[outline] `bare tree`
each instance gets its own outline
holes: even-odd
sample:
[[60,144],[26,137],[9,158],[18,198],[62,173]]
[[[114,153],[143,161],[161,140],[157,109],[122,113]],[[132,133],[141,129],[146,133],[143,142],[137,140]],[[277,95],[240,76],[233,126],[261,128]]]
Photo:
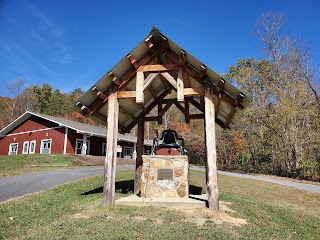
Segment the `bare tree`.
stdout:
[[5,83],[5,90],[8,97],[11,98],[11,101],[8,101],[9,115],[10,122],[11,120],[12,122],[15,118],[15,114],[16,106],[18,102],[18,97],[22,92],[24,85],[25,82],[23,78],[21,77],[18,78],[18,79]]

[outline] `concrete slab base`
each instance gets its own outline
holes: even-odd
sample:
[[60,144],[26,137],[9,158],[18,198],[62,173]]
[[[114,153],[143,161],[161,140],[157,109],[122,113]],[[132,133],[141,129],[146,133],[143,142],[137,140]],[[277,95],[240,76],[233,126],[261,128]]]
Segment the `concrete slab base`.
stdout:
[[206,194],[201,194],[203,195],[189,195],[189,198],[146,198],[140,197],[136,195],[132,195],[116,200],[115,203],[116,205],[137,206],[141,207],[146,206],[170,207],[177,208],[202,208],[206,206]]

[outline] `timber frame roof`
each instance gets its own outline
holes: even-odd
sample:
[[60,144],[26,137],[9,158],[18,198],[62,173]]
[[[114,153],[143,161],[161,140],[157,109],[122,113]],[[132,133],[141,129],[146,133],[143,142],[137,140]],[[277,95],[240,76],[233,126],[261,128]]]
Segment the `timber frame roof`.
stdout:
[[[223,128],[230,128],[236,123],[244,109],[249,105],[250,99],[238,89],[180,47],[163,34],[156,28],[152,28],[150,34],[137,46],[78,99],[72,108],[76,111],[94,120],[103,125],[107,125],[108,109],[108,99],[109,95],[116,91],[119,102],[119,132],[129,132],[140,120],[162,122],[162,115],[174,104],[181,110],[185,117],[187,123],[192,119],[204,118],[204,102],[203,97],[205,88],[213,88],[214,93],[215,119],[216,123]],[[158,107],[158,116],[147,116],[154,107]],[[173,91],[177,91],[177,97],[174,99],[168,99],[168,95]],[[197,109],[197,113],[189,111],[189,103]]]

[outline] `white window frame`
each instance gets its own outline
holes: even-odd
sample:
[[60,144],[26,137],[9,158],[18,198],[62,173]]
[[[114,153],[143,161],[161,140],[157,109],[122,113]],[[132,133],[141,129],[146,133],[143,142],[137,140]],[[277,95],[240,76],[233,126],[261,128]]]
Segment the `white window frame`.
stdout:
[[126,156],[130,156],[129,155],[125,155],[126,149],[130,149],[131,150],[131,154],[130,159],[132,159],[133,153],[133,147],[128,146],[124,146],[123,149],[123,157],[126,158]]
[[42,141],[41,139],[40,153],[41,155],[42,153],[43,147],[43,143],[46,141],[50,141],[50,146],[49,153],[47,154],[51,154],[52,143],[52,139],[43,139]]
[[[10,143],[9,148],[8,155],[17,155],[18,153],[18,148],[19,144],[17,143]],[[15,154],[10,154],[11,152],[11,146],[13,145],[17,145],[17,148]]]
[[[32,140],[31,142],[30,140],[29,147],[29,154],[35,154],[36,148],[36,140]],[[34,144],[34,149],[33,150],[35,151],[31,151],[31,146],[33,142]]]
[[[22,154],[28,154],[29,148],[29,141],[24,141],[23,144]],[[26,144],[26,149],[25,147]]]
[[[75,154],[77,154],[77,146],[78,142],[82,142],[83,144],[83,139],[77,138],[76,141],[75,150]],[[90,151],[90,140],[87,139],[86,142],[88,143],[87,145],[87,149],[86,152],[87,150],[86,154],[89,155]]]

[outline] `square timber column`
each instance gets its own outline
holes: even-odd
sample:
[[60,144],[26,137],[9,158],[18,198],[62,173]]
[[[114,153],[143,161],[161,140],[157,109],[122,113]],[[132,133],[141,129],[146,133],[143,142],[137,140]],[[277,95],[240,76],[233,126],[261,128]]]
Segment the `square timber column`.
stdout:
[[137,150],[136,167],[134,185],[134,194],[139,194],[141,191],[141,183],[142,165],[142,159],[144,143],[144,118],[142,118],[142,119],[138,121],[138,125],[137,144]]
[[217,156],[216,152],[215,123],[215,108],[213,100],[214,95],[213,92],[213,88],[212,83],[205,86],[204,104],[205,102],[205,120],[206,142],[207,156],[206,171],[207,189],[206,189],[209,208],[211,210],[219,210],[219,195],[218,190],[217,167]]
[[108,108],[107,131],[107,145],[105,162],[104,175],[103,201],[105,206],[113,206],[115,203],[114,197],[115,191],[115,179],[116,169],[117,147],[118,121],[119,103],[117,97],[117,92],[111,94],[108,98]]

